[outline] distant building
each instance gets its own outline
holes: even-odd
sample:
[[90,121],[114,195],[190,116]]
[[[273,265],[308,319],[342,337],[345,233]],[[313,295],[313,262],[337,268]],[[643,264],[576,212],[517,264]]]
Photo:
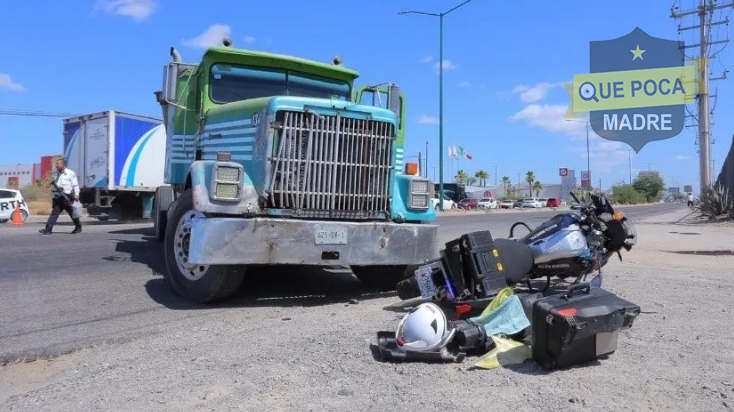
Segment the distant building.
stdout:
[[11,187],[16,188],[21,188],[32,184],[35,180],[34,178],[37,173],[35,164],[18,164],[16,165],[10,165],[0,166],[0,187],[9,188]]

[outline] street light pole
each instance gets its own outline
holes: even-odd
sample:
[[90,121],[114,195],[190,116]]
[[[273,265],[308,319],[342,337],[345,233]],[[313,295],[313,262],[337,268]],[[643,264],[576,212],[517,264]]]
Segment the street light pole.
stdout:
[[592,182],[591,184],[591,179],[592,177],[590,171],[590,161],[589,140],[589,123],[590,122],[586,121],[586,132],[587,154],[587,168],[589,187],[590,191],[593,186]]
[[629,183],[631,186],[632,182],[632,177],[631,158],[631,150],[628,150],[628,155],[629,173]]
[[[420,14],[439,18],[439,98],[439,191],[441,197],[443,195],[444,171],[443,164],[444,154],[443,131],[443,127],[444,123],[443,118],[443,35],[443,17],[449,13],[472,1],[473,0],[467,0],[443,13],[432,13],[416,11],[406,11],[398,12],[399,15],[414,14]],[[439,210],[444,211],[443,202],[438,202]]]

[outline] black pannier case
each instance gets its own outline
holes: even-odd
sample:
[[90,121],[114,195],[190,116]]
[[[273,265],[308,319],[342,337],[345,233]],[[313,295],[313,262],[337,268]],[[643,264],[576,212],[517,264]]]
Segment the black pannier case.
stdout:
[[639,306],[623,299],[608,291],[600,288],[591,289],[588,283],[573,285],[566,294],[553,295],[537,300],[532,306],[531,331],[531,349],[533,359],[547,369],[558,369],[607,357],[616,351],[619,330],[630,328],[640,312]]
[[[446,263],[458,297],[463,297],[478,292],[485,297],[493,296],[507,286],[500,257],[490,232],[485,230],[464,234],[459,238],[446,243],[445,253]],[[472,284],[479,288],[478,290],[472,288]]]

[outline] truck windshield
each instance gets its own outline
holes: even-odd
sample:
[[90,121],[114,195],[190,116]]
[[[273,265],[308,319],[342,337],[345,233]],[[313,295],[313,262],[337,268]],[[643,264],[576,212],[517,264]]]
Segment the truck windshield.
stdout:
[[226,103],[243,100],[271,96],[292,96],[322,98],[333,98],[341,100],[349,100],[351,93],[349,84],[345,82],[301,73],[295,71],[253,67],[219,63],[212,66],[209,91],[211,100],[216,103]]

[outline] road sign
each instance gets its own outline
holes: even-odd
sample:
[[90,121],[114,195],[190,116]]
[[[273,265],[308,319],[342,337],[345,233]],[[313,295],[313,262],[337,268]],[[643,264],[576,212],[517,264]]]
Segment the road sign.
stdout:
[[680,188],[678,187],[668,187],[668,192],[671,193],[680,193]]
[[568,176],[568,168],[559,168],[559,175],[560,177],[564,177]]
[[693,192],[692,185],[684,185],[684,192],[690,193]]

